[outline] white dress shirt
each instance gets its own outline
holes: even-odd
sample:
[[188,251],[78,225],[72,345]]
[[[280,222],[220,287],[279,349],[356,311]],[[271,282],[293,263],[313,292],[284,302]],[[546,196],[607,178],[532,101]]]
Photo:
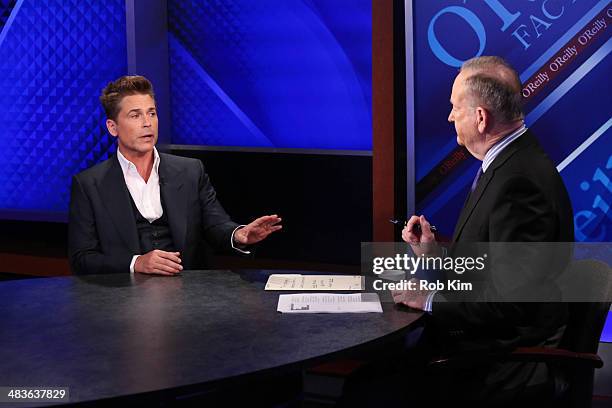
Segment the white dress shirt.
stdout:
[[160,218],[163,214],[163,210],[161,202],[159,179],[159,169],[160,155],[154,147],[154,161],[152,170],[149,178],[146,182],[139,173],[135,165],[124,157],[121,152],[117,149],[117,156],[123,172],[125,182],[132,198],[140,214],[151,223]]
[[[161,202],[161,198],[159,178],[159,171],[160,155],[154,146],[154,164],[149,178],[146,182],[138,172],[136,166],[131,162],[117,149],[117,157],[121,167],[126,185],[131,196],[140,214],[151,223],[160,218],[163,214],[163,208]],[[232,248],[244,254],[250,254],[250,252],[234,246],[234,235],[237,230],[246,225],[239,225],[232,233],[230,239]],[[134,267],[136,260],[141,254],[137,254],[133,256],[130,265],[130,272],[134,274]]]

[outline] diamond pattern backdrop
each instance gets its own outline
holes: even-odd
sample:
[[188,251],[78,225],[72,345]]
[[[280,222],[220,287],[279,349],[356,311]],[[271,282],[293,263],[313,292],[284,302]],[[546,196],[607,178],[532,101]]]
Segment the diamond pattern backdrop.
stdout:
[[[126,72],[126,37],[124,0],[24,0],[20,8],[13,7],[15,2],[5,1],[0,3],[4,36],[0,51],[0,207],[9,217],[28,218],[27,213],[44,213],[48,219],[64,219],[68,208],[71,178],[74,174],[108,157],[115,149],[113,139],[107,134],[104,124],[105,117],[98,101],[99,94],[105,84]],[[16,14],[11,26],[5,24],[11,11]]]
[[[367,150],[371,148],[371,0],[200,0],[196,1],[170,0],[168,4],[172,99],[173,143]],[[72,175],[105,159],[115,150],[114,140],[107,134],[98,97],[103,85],[127,72],[125,0],[0,0],[0,218],[66,220]]]

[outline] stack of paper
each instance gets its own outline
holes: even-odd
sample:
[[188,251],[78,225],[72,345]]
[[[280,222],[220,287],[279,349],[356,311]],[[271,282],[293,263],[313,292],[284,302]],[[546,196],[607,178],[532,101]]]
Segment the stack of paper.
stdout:
[[277,311],[283,313],[383,313],[382,308],[378,294],[374,293],[342,294],[316,293],[308,294],[292,294],[280,295],[278,304]]
[[330,275],[312,275],[290,274],[271,274],[264,289],[268,291],[296,290],[320,290],[363,290],[365,286],[364,276]]

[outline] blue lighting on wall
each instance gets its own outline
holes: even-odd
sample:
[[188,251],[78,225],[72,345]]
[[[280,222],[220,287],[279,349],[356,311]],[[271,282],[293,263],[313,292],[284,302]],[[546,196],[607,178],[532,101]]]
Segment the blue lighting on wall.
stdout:
[[105,84],[126,72],[126,36],[124,0],[73,0],[67,1],[45,0],[4,2],[1,7],[0,60],[0,157],[0,215],[4,218],[60,220],[65,219],[69,200],[71,176],[106,158],[114,149],[114,145],[104,126],[105,117],[98,101],[99,94]]
[[608,314],[607,320],[604,326],[600,340],[601,342],[605,342],[612,343],[612,312],[611,310]]
[[[168,0],[169,41],[173,144],[348,150],[371,150],[371,0],[264,0],[190,1]],[[115,150],[114,139],[108,135],[104,125],[105,117],[98,101],[99,92],[108,82],[127,73],[126,12],[124,0],[0,0],[0,185],[0,218],[34,220],[65,220],[69,201],[71,176],[109,157]]]
[[172,143],[177,144],[251,147],[371,150],[371,0],[257,0],[198,1],[168,0],[169,28],[170,80],[172,99]]

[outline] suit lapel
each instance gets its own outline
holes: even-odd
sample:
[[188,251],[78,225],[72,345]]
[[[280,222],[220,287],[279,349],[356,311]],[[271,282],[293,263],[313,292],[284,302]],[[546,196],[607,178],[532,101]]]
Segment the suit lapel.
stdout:
[[110,159],[110,166],[107,172],[101,181],[99,187],[99,193],[112,221],[124,242],[133,253],[140,253],[140,248],[137,230],[129,194],[121,168],[117,158],[114,157]]
[[535,142],[534,138],[528,130],[527,132],[508,145],[493,161],[487,170],[482,176],[475,191],[469,197],[461,212],[454,232],[452,242],[457,241],[465,225],[470,218],[474,209],[486,191],[487,187],[495,175],[495,172],[517,151]]
[[493,177],[494,172],[489,170],[482,175],[475,190],[469,196],[461,212],[454,232],[452,241],[455,242],[469,219],[476,205],[480,200]]
[[182,169],[174,165],[169,159],[168,155],[160,154],[159,174],[160,178],[160,189],[165,209],[167,212],[168,220],[173,240],[177,250],[181,252],[183,251],[185,244],[187,220],[187,202],[186,191],[183,187]]

